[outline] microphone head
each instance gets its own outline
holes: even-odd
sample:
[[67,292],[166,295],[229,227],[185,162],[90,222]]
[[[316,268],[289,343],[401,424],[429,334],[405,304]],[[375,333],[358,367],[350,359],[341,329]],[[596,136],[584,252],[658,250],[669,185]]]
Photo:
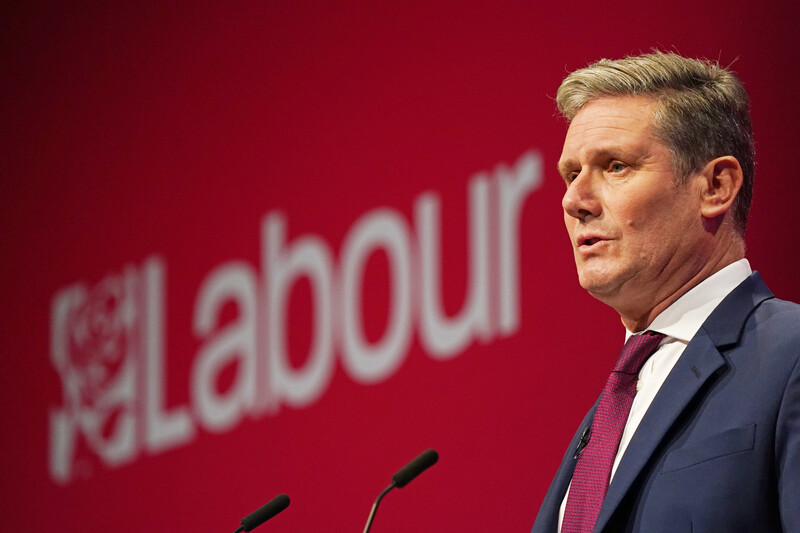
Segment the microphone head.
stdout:
[[277,496],[260,508],[245,517],[241,521],[241,528],[246,532],[250,531],[276,515],[285,509],[289,505],[290,501],[289,497],[285,493]]
[[425,470],[437,462],[439,457],[437,452],[431,448],[422,453],[396,473],[392,478],[393,484],[399,488],[403,487]]

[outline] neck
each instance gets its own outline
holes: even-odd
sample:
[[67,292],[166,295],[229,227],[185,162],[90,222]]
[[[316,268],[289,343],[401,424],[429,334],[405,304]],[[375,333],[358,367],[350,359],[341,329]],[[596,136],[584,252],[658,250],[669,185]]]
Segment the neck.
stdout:
[[659,314],[694,287],[723,268],[743,258],[745,253],[744,240],[737,236],[737,238],[731,239],[725,247],[717,249],[718,253],[714,253],[703,265],[700,269],[681,279],[665,283],[661,294],[654,298],[656,303],[648,305],[614,306],[618,313],[624,326],[631,332],[637,332],[645,330]]

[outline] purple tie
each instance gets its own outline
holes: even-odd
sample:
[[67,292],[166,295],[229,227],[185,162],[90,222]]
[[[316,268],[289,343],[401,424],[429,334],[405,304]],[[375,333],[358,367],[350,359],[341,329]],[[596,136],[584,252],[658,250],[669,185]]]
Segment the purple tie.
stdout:
[[656,349],[665,335],[651,331],[647,331],[640,335],[634,335],[629,338],[622,350],[613,371],[609,377],[604,388],[593,420],[588,444],[580,453],[573,476],[562,525],[561,533],[590,533],[593,529],[607,491],[612,467],[636,391],[636,385],[638,374],[644,363]]

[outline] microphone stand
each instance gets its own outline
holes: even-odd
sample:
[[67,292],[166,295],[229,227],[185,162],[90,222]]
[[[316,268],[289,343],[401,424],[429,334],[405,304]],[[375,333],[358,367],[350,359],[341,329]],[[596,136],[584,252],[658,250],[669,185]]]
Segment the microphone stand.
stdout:
[[393,480],[392,484],[381,492],[376,499],[373,505],[366,524],[363,533],[369,533],[373,520],[379,505],[384,496],[391,490],[396,487],[396,483]]
[[415,478],[422,472],[434,464],[438,461],[438,454],[433,448],[425,451],[401,469],[393,476],[391,485],[381,492],[374,502],[371,510],[363,533],[369,533],[373,520],[381,500],[390,491],[395,487],[402,488]]

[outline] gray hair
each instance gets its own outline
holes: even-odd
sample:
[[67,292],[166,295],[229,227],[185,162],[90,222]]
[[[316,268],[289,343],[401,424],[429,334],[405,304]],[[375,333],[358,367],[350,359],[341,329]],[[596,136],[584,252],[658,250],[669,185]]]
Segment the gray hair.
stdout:
[[653,118],[654,133],[670,150],[673,156],[673,167],[682,183],[709,161],[718,157],[729,155],[737,159],[743,170],[743,183],[732,209],[734,222],[740,233],[744,234],[752,196],[754,173],[754,145],[748,97],[741,82],[733,72],[712,61],[685,58],[674,53],[654,53],[614,60],[602,59],[582,69],[574,71],[565,78],[558,90],[556,99],[559,111],[569,122],[587,104],[599,98],[629,95],[652,97],[656,103]]

